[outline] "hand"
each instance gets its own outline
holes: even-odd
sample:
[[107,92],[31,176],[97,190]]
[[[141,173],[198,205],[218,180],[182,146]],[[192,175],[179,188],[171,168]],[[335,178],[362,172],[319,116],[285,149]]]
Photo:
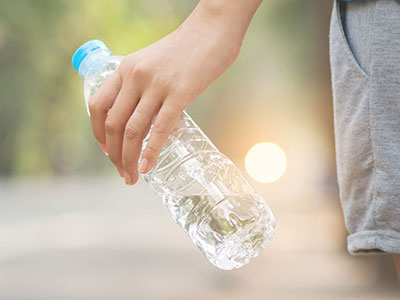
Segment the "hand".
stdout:
[[[229,25],[228,19],[221,16],[221,10],[209,10],[203,6],[199,5],[189,18],[175,31],[162,39],[147,47],[129,55],[124,58],[119,68],[108,78],[89,102],[89,106],[93,131],[103,150],[107,152],[109,157],[125,180],[127,184],[135,184],[138,178],[138,172],[146,173],[154,166],[165,143],[184,109],[205,89],[232,64],[238,54],[245,31],[239,25],[233,26]],[[143,140],[146,136],[155,117],[149,140],[138,165]]]

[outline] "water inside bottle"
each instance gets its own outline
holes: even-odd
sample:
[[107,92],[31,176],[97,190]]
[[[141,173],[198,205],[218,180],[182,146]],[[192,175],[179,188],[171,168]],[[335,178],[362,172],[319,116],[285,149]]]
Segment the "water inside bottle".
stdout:
[[[172,133],[162,151],[155,167],[148,173],[141,176],[161,198],[167,210],[172,217],[186,232],[211,263],[222,269],[228,270],[240,267],[248,263],[251,258],[258,256],[272,238],[275,230],[275,222],[272,212],[264,201],[247,182],[233,163],[217,149],[187,114],[183,112],[181,119]],[[97,64],[85,77],[85,97],[86,105],[104,81],[108,77],[117,69],[122,58],[113,56]],[[143,150],[148,140],[148,135],[143,142]]]
[[[241,266],[246,263],[253,257],[257,256],[272,238],[274,230],[274,225],[267,227],[264,224],[274,224],[273,217],[268,208],[257,197],[257,195],[245,194],[239,194],[237,195],[231,195],[221,200],[215,204],[215,199],[208,195],[195,195],[182,197],[178,200],[168,201],[168,205],[171,215],[182,227],[188,234],[194,242],[212,263],[223,269],[230,269]],[[171,205],[172,202],[176,204]]]

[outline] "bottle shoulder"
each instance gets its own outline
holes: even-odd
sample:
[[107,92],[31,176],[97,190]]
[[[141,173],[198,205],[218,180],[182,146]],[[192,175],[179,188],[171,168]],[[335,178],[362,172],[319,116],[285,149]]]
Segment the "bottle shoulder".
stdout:
[[84,79],[84,95],[87,104],[89,100],[103,83],[119,66],[124,56],[106,56],[108,57],[103,57],[96,62],[88,71]]
[[121,62],[123,58],[123,56],[106,56],[97,60],[96,63],[91,66],[88,71],[85,77],[85,81],[89,79],[93,78],[93,76],[100,76],[105,72],[111,72],[111,73],[117,69]]

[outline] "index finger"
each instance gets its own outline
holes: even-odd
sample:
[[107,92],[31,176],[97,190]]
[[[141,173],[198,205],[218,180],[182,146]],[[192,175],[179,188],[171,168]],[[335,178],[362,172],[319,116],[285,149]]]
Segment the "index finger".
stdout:
[[94,135],[98,142],[105,145],[105,121],[109,110],[112,106],[121,88],[122,81],[119,73],[117,69],[108,79],[107,78],[97,91],[90,99],[88,105],[90,114],[90,118]]

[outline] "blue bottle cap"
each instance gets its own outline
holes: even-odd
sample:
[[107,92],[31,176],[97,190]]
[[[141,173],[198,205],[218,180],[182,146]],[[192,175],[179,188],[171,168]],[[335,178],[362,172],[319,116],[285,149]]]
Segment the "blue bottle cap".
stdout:
[[72,58],[72,64],[75,69],[79,72],[79,69],[82,62],[87,56],[87,55],[96,50],[101,49],[108,51],[111,55],[111,52],[103,42],[99,40],[92,40],[85,43],[78,48],[74,54]]

